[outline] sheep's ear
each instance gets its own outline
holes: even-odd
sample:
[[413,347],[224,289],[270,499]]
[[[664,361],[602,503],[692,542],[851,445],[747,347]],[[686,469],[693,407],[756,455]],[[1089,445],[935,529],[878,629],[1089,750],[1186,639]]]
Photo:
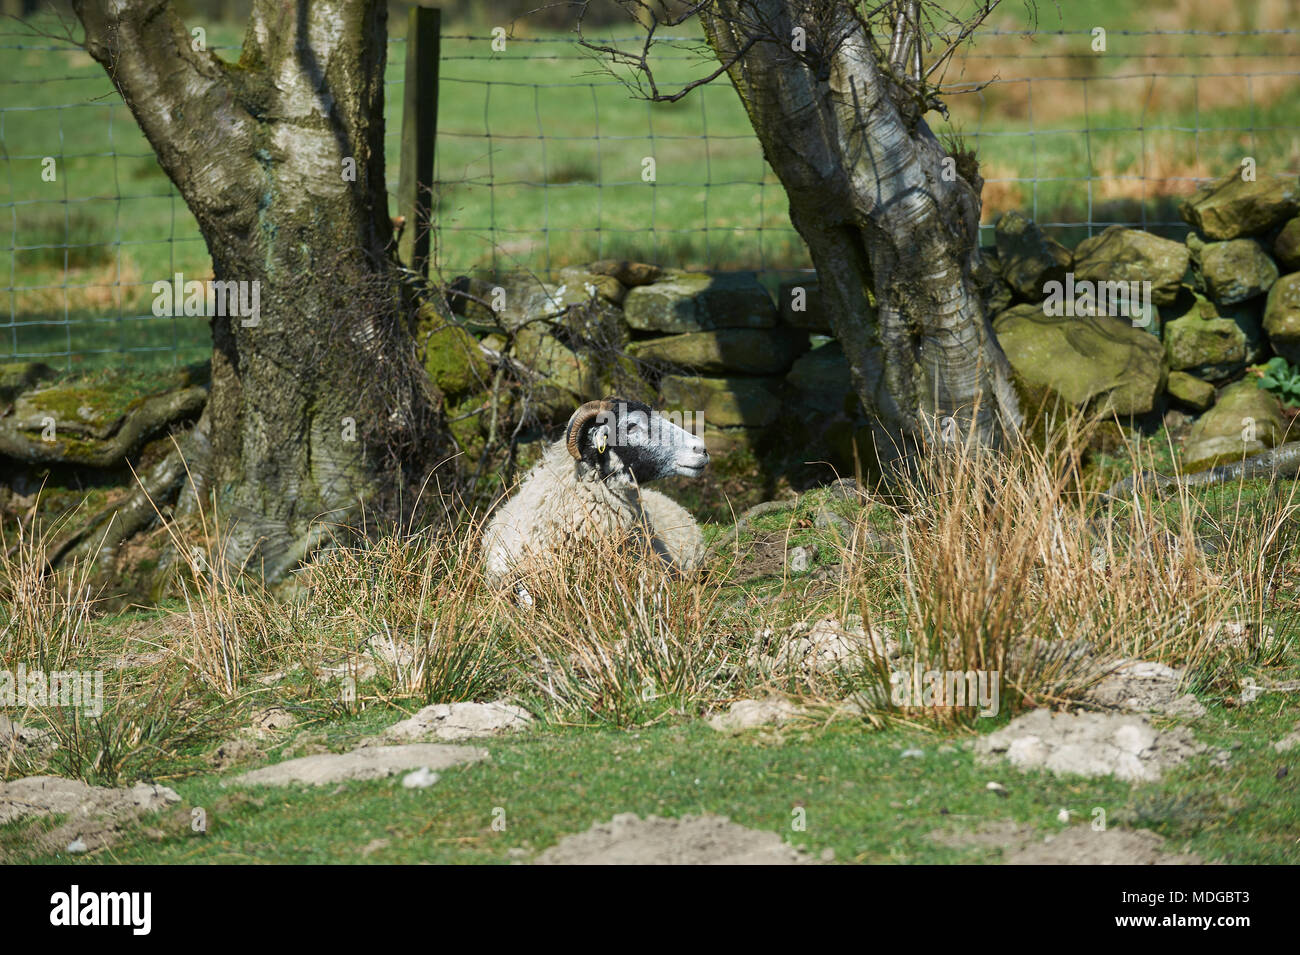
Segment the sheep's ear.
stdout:
[[578,408],[571,417],[566,429],[566,445],[569,452],[575,460],[581,460],[582,454],[579,444],[579,440],[584,429],[600,414],[613,409],[609,401],[589,401]]

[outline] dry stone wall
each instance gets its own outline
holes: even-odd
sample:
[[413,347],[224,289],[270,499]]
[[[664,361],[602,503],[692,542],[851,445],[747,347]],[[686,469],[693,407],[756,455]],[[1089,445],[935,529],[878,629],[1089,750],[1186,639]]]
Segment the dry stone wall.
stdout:
[[[1019,212],[1002,215],[976,277],[997,336],[1012,365],[1023,401],[1030,410],[1058,400],[1096,412],[1139,418],[1173,408],[1201,417],[1189,440],[1184,463],[1199,468],[1285,440],[1290,417],[1273,396],[1257,387],[1259,365],[1276,355],[1300,365],[1300,184],[1295,176],[1262,175],[1251,182],[1234,173],[1205,185],[1183,203],[1181,213],[1191,229],[1184,240],[1113,226],[1067,250]],[[852,441],[865,424],[845,360],[811,273],[768,290],[753,273],[725,274],[672,270],[630,261],[604,261],[562,270],[554,282],[514,274],[497,282],[461,278],[454,288],[453,306],[493,354],[511,345],[558,418],[580,401],[617,392],[704,415],[706,436],[716,453],[745,448],[822,456],[840,468],[852,467]],[[1246,439],[1240,436],[1246,419],[1257,425]]]

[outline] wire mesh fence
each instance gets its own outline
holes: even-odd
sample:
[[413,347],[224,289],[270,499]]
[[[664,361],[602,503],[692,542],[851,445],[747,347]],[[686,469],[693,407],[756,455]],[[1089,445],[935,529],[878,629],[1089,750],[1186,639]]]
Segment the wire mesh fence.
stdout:
[[[450,29],[442,37],[433,268],[441,278],[524,270],[547,276],[568,265],[617,256],[690,269],[751,270],[772,281],[809,267],[807,253],[789,221],[784,193],[765,161],[740,103],[724,79],[673,103],[647,103],[567,34],[512,36]],[[1026,34],[983,30],[944,73],[950,118],[929,117],[939,137],[975,149],[984,178],[985,240],[1002,211],[1021,209],[1068,246],[1113,224],[1139,227],[1177,237],[1185,232],[1176,204],[1199,183],[1254,160],[1262,172],[1300,169],[1300,31],[1283,29],[1112,31],[1102,43],[1091,29]],[[0,37],[0,140],[5,168],[0,213],[0,361],[37,360],[68,367],[125,364],[140,368],[202,359],[210,346],[206,318],[153,315],[153,283],[211,276],[211,262],[196,224],[100,67],[75,45],[11,33]],[[405,43],[391,40],[386,78],[386,179],[396,192]],[[689,37],[675,37],[658,47],[660,81],[685,83],[707,69]],[[238,55],[239,26],[210,26],[209,47],[232,61]],[[640,43],[625,30],[600,42]]]

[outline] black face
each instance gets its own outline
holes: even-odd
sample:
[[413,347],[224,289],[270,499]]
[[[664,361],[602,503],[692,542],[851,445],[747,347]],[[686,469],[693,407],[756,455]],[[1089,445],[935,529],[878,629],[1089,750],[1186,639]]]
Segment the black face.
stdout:
[[597,416],[585,428],[579,442],[584,463],[599,469],[604,478],[623,472],[640,484],[675,475],[698,476],[707,464],[708,456],[702,440],[664,418],[644,403],[613,397],[611,411]]

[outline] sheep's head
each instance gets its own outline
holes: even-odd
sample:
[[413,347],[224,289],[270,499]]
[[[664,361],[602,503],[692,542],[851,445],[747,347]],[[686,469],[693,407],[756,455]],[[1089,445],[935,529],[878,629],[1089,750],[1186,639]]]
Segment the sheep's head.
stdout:
[[566,430],[566,446],[575,460],[598,470],[603,479],[622,474],[639,484],[671,476],[700,477],[710,459],[704,441],[643,403],[612,396],[601,401],[588,402],[575,410]]

